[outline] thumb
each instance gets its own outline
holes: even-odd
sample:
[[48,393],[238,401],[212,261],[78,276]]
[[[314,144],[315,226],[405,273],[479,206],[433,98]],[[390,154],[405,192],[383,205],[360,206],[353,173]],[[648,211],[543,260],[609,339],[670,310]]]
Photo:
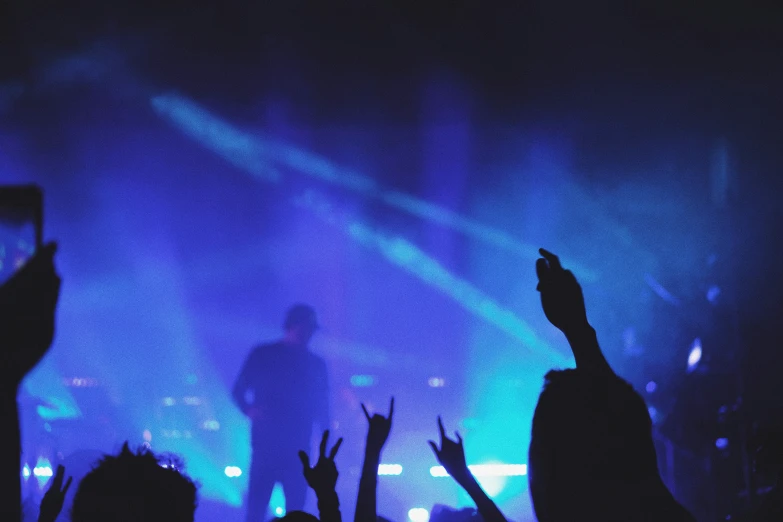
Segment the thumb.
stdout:
[[431,440],[429,440],[428,443],[432,449],[437,459],[440,460],[440,456],[438,448],[435,442]]
[[300,460],[305,470],[309,470],[310,468],[310,461],[309,457],[307,453],[303,451],[299,451],[298,454]]

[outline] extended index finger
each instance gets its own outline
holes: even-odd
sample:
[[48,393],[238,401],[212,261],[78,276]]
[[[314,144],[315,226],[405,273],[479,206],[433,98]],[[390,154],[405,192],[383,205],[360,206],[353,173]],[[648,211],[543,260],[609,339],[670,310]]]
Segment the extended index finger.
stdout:
[[389,416],[388,417],[389,421],[391,421],[393,416],[394,410],[394,397],[391,397],[389,412]]
[[329,430],[325,430],[323,434],[322,439],[320,445],[320,451],[319,456],[321,457],[325,457],[326,455],[326,448],[329,436]]
[[438,416],[438,425],[441,438],[441,442],[442,441],[447,438],[446,435],[442,420],[440,416]]
[[558,256],[546,250],[547,249],[540,248],[539,253],[546,259],[549,264],[551,268],[558,269],[558,270],[562,269],[562,266],[558,257]]
[[361,403],[361,407],[368,422],[371,421],[371,417],[368,411],[363,403]]
[[60,489],[64,478],[65,469],[62,465],[58,465],[56,472],[56,474],[54,478],[52,487]]

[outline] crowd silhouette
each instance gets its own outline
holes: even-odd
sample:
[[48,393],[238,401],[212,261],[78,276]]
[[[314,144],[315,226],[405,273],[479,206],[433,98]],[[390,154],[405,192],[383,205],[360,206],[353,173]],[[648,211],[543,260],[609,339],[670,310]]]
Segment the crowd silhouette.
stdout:
[[[550,322],[565,334],[575,357],[576,369],[552,370],[546,376],[533,419],[529,458],[530,495],[536,516],[540,522],[607,521],[689,521],[695,519],[673,497],[660,478],[652,435],[652,423],[643,398],[609,366],[600,348],[595,330],[589,324],[581,287],[572,273],[562,267],[557,256],[543,249],[535,266],[543,311]],[[2,351],[3,429],[9,438],[0,448],[0,474],[6,499],[2,504],[2,520],[21,520],[20,443],[16,394],[23,377],[45,356],[53,340],[60,279],[55,268],[55,244],[45,246],[0,289],[0,329],[6,344]],[[197,485],[183,473],[181,464],[175,456],[158,455],[143,447],[133,451],[126,442],[119,454],[106,456],[78,483],[70,515],[72,522],[193,521],[197,507]],[[291,522],[342,522],[336,486],[339,474],[335,459],[344,440],[340,438],[329,448],[329,430],[324,430],[315,464],[304,450],[299,452],[304,480],[317,496],[318,517],[295,508],[281,518]],[[362,404],[368,426],[354,522],[376,522],[381,519],[377,506],[378,467],[384,447],[392,432],[395,403],[391,397],[387,416],[371,412]],[[483,522],[506,522],[505,516],[477,482],[467,464],[462,438],[457,432],[452,439],[438,417],[439,441],[429,441],[435,458],[472,499]],[[58,516],[71,483],[61,465],[40,505],[39,522],[53,522]],[[780,503],[768,502],[757,520],[779,520]],[[780,458],[765,460],[772,463],[771,473],[780,474]],[[244,396],[238,387],[234,397],[244,405]],[[778,449],[770,442],[763,448],[776,454]]]

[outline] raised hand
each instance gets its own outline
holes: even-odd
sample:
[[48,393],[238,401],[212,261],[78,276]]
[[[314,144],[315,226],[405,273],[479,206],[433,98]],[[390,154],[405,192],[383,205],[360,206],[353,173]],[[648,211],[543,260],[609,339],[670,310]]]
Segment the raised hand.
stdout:
[[329,430],[324,431],[320,445],[318,462],[311,469],[309,457],[305,451],[300,451],[298,454],[303,466],[303,472],[308,485],[315,491],[317,496],[334,492],[339,473],[334,462],[334,459],[343,441],[342,437],[336,442],[327,456],[326,451],[329,435]]
[[65,470],[63,466],[59,464],[56,474],[50,487],[42,499],[39,514],[38,522],[54,522],[59,515],[63,507],[65,497],[72,483],[72,477],[69,477],[64,486],[63,485]]
[[369,424],[366,447],[366,451],[379,454],[387,440],[391,430],[394,408],[394,398],[392,397],[390,403],[388,418],[376,413],[371,416],[363,403],[360,405]]
[[61,282],[54,265],[55,243],[50,243],[40,249],[13,277],[0,287],[0,331],[5,339],[3,359],[7,378],[15,379],[18,384],[46,353],[52,344],[55,322],[55,312],[59,296]]
[[472,475],[467,465],[464,451],[463,442],[459,433],[455,432],[456,440],[452,440],[447,437],[441,418],[439,415],[438,422],[441,446],[440,450],[434,441],[428,441],[437,459],[449,474],[459,483],[464,485],[466,481],[471,479]]
[[547,318],[553,325],[568,335],[589,326],[586,314],[584,299],[581,287],[571,271],[563,269],[557,256],[542,248],[539,251],[542,257],[536,261],[536,270],[539,282],[537,288],[541,295],[542,307]]

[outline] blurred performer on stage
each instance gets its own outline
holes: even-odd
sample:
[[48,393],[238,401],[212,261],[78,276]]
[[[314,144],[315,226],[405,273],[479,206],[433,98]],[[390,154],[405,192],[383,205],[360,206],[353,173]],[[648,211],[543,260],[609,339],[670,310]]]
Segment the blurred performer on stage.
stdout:
[[276,342],[260,345],[252,351],[243,366],[233,389],[233,400],[252,423],[252,458],[247,503],[246,522],[261,522],[267,519],[266,512],[275,482],[281,483],[285,494],[287,511],[300,510],[304,507],[307,485],[301,471],[297,454],[301,450],[309,451],[314,424],[318,422],[320,431],[329,428],[329,390],[327,370],[323,359],[309,351],[309,342],[318,328],[315,310],[308,305],[298,304],[289,309],[284,322],[284,337]]

